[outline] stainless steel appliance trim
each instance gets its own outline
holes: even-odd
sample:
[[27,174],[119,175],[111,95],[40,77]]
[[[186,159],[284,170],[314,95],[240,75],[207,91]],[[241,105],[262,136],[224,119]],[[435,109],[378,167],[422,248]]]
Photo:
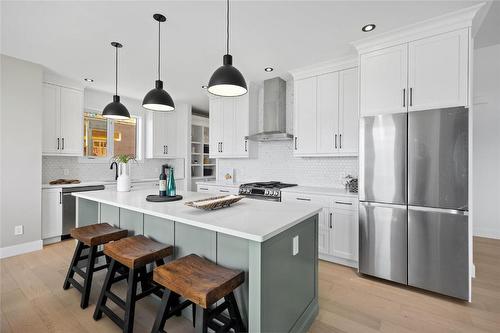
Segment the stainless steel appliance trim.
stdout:
[[382,203],[374,202],[360,201],[364,206],[375,207],[380,207],[399,208],[405,208],[408,206],[405,204],[396,204]]
[[309,198],[303,198],[297,197],[296,200],[305,201],[311,201],[311,199]]
[[468,211],[464,210],[459,210],[442,208],[428,207],[418,206],[414,206],[410,205],[409,204],[408,209],[416,211],[420,211],[433,212],[447,214],[456,215],[469,216]]

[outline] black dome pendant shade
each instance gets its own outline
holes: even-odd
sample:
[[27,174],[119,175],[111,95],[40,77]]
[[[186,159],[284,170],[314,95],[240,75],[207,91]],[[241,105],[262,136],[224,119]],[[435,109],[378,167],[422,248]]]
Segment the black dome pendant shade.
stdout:
[[115,94],[113,97],[113,102],[109,103],[104,109],[102,113],[102,117],[113,119],[129,119],[130,117],[129,111],[127,109],[120,101],[120,96],[118,96],[117,91],[118,67],[118,48],[122,48],[122,44],[115,42],[110,43],[115,49]]
[[232,65],[232,57],[229,53],[229,0],[227,0],[226,15],[226,53],[223,57],[223,65],[218,68],[212,75],[208,84],[208,91],[215,95],[229,97],[244,95],[247,91],[247,86],[244,78],[240,71]]
[[155,88],[149,91],[144,98],[142,103],[143,107],[149,110],[156,111],[172,111],[175,109],[175,105],[170,95],[163,88],[163,83],[160,79],[160,23],[166,21],[166,17],[160,14],[154,14],[153,17],[158,23],[158,80],[155,81]]

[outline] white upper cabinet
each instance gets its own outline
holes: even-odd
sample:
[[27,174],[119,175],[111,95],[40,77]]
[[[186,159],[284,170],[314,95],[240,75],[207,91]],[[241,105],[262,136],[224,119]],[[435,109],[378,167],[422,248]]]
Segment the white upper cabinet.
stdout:
[[72,89],[61,87],[60,94],[60,101],[61,115],[60,119],[61,129],[61,147],[63,152],[67,154],[81,155],[82,153],[83,138],[82,134],[83,130],[82,116],[83,106],[82,108],[83,98],[82,92]]
[[83,91],[47,83],[43,83],[43,94],[42,153],[45,155],[58,155],[81,156],[83,147]]
[[43,106],[42,129],[42,150],[43,154],[58,154],[61,146],[60,131],[60,90],[57,86],[49,84],[43,84]]
[[339,72],[339,131],[339,140],[338,151],[343,154],[348,155],[357,155],[358,151],[359,114],[358,109],[358,72],[357,67]]
[[469,28],[465,28],[421,38],[394,46],[360,54],[360,115],[372,115],[462,106],[468,106]]
[[336,72],[325,74],[317,77],[317,93],[315,97],[316,101],[316,132],[317,136],[316,147],[318,153],[334,153],[338,146],[339,112],[339,73]]
[[245,139],[249,134],[249,122],[250,116],[249,93],[238,97],[219,97],[211,96],[209,103],[210,115],[209,119],[210,137],[210,158],[246,158],[250,157],[251,144]]
[[185,158],[187,153],[187,139],[188,117],[184,108],[177,107],[174,111],[169,112],[151,111],[146,111],[146,158]]
[[360,115],[370,115],[405,112],[406,110],[407,70],[407,44],[403,44],[360,55]]
[[468,28],[415,41],[409,43],[409,73],[408,77],[409,99],[409,111],[424,110],[429,109],[467,105],[468,59]]
[[350,68],[301,79],[295,80],[294,109],[294,155],[303,157],[312,156],[356,156],[358,152],[358,101],[357,68]]
[[294,147],[296,155],[316,153],[317,148],[316,144],[317,138],[317,84],[317,77],[312,77],[304,79],[295,82],[294,119]]

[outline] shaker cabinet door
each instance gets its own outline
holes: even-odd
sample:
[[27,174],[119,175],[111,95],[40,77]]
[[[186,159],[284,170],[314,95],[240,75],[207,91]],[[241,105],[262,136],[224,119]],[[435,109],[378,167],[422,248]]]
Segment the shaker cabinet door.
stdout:
[[295,82],[296,87],[295,94],[294,133],[295,133],[294,142],[294,150],[297,155],[312,154],[316,154],[316,135],[317,131],[316,110],[316,103],[317,81],[316,77],[299,80]]
[[82,155],[83,143],[83,95],[81,91],[62,87],[60,88],[61,130],[61,154]]
[[43,106],[42,129],[42,154],[58,154],[61,147],[60,130],[60,106],[59,102],[60,96],[60,88],[54,85],[43,83]]
[[404,112],[407,110],[407,102],[406,98],[407,94],[407,53],[408,44],[403,44],[360,55],[360,92],[361,96],[360,103],[360,113],[362,116]]
[[358,72],[357,68],[354,68],[339,72],[339,139],[338,152],[344,155],[347,154],[357,155],[358,153],[359,116],[358,107]]
[[318,153],[334,153],[338,150],[339,144],[339,72],[325,74],[317,77],[316,112],[317,143],[316,144]]
[[408,81],[409,97],[408,110],[412,111],[459,106],[467,106],[468,58],[468,28],[423,39],[409,43],[409,72]]

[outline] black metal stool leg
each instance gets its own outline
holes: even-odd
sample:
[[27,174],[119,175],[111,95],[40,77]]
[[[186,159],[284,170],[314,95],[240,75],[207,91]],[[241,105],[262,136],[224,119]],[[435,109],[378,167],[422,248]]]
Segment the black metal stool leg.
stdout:
[[225,298],[225,299],[229,304],[228,309],[231,319],[235,321],[235,328],[234,328],[237,333],[244,332],[246,332],[246,329],[240,314],[236,300],[233,292],[230,292]]
[[101,292],[96,305],[94,314],[93,316],[94,320],[98,320],[103,317],[102,316],[102,311],[101,307],[104,307],[107,299],[106,293],[110,290],[115,274],[117,270],[117,265],[115,260],[111,259],[109,266],[108,271],[106,275],[105,280],[102,287]]
[[208,309],[204,309],[203,307],[203,312],[202,317],[203,315],[202,322],[202,331],[203,333],[207,333],[208,331],[208,329],[209,313]]
[[192,321],[193,327],[196,327],[196,305],[194,302],[192,305]]
[[84,249],[84,244],[80,241],[78,241],[75,249],[74,254],[67,273],[63,286],[64,291],[65,290],[69,289],[70,285],[70,279],[72,279],[75,273],[73,269],[73,267],[77,266],[80,257],[83,249]]
[[134,269],[129,269],[128,286],[126,299],[126,303],[123,333],[129,333],[133,332],[134,317],[135,309],[135,301],[137,290],[138,271]]
[[97,246],[90,246],[88,254],[87,266],[85,274],[84,282],[81,301],[80,308],[84,309],[88,306],[91,289],[93,275],[97,249]]

